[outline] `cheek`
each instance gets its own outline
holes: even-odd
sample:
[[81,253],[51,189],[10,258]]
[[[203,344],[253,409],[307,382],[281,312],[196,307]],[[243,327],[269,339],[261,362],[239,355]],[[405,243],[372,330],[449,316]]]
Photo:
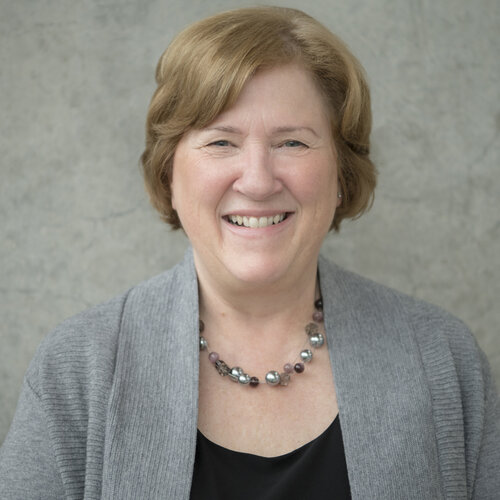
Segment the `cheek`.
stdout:
[[307,170],[303,175],[299,176],[294,179],[294,185],[297,193],[300,193],[300,196],[303,201],[323,205],[331,202],[336,199],[337,189],[337,176],[335,168],[325,165],[320,168],[312,168]]
[[308,213],[308,217],[312,217],[310,228],[319,234],[328,231],[334,216],[337,204],[337,170],[328,163],[319,168],[317,163],[316,168],[312,168],[308,170],[307,174],[296,178],[295,182],[296,196],[305,211]]
[[227,191],[231,190],[231,180],[227,173],[227,170],[220,168],[220,166],[212,165],[200,158],[179,158],[174,162],[173,179],[171,186],[172,200],[172,206],[178,213],[180,218],[197,214],[201,217],[211,216],[217,213],[217,207]]
[[182,148],[178,148],[181,150],[176,151],[173,161],[172,181],[171,186],[172,205],[174,209],[182,211],[186,205],[191,203],[191,199],[196,199],[197,182],[196,184],[197,174],[196,158],[183,152]]

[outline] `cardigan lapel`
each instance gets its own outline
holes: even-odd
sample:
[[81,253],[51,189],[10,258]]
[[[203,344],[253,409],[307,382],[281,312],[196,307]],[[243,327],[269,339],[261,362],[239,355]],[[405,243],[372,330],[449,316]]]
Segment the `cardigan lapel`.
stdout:
[[356,499],[400,499],[443,498],[430,393],[425,379],[418,348],[402,307],[398,307],[397,293],[346,271],[320,257],[319,270],[325,317],[325,325],[336,389],[352,497]]
[[198,403],[199,344],[198,337],[198,294],[196,273],[190,248],[182,263],[165,273],[131,290],[124,308],[108,417],[103,470],[103,498],[115,499],[161,498],[189,499],[196,444]]

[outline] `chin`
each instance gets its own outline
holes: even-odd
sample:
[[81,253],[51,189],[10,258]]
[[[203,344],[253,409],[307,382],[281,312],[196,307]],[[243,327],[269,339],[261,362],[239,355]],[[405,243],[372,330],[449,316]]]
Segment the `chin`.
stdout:
[[247,259],[249,260],[238,258],[235,266],[233,262],[225,267],[231,275],[241,282],[250,285],[268,285],[286,277],[291,270],[291,266],[286,264],[284,260],[279,258]]

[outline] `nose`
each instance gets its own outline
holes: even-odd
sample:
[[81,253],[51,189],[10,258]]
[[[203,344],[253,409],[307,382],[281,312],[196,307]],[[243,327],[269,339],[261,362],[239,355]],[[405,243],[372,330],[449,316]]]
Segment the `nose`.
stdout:
[[263,201],[276,194],[282,190],[282,183],[276,176],[272,156],[272,152],[262,146],[255,146],[249,148],[240,158],[239,174],[237,179],[233,182],[233,189],[251,199],[257,201]]

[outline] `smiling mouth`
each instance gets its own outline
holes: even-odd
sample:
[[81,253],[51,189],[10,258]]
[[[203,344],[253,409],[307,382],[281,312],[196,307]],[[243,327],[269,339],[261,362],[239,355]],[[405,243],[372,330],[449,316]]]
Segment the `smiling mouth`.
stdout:
[[280,213],[273,216],[261,217],[234,215],[223,216],[223,218],[230,223],[239,226],[250,228],[262,228],[270,226],[279,224],[288,217],[288,213]]

